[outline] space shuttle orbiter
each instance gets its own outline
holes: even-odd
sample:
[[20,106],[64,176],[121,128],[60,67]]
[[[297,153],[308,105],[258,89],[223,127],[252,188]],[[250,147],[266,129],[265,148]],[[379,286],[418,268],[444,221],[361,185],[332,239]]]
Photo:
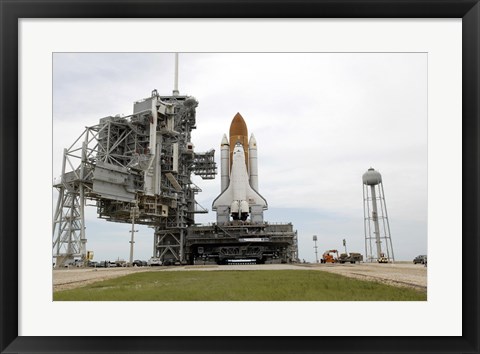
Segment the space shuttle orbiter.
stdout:
[[265,199],[258,193],[258,187],[257,143],[253,134],[248,142],[248,130],[243,118],[238,112],[233,119],[230,128],[230,143],[225,134],[221,143],[221,193],[213,202],[212,209],[217,211],[217,222],[221,224],[229,221],[231,216],[233,220],[240,220],[245,221],[250,214],[252,222],[263,222],[263,210],[267,209],[268,205]]

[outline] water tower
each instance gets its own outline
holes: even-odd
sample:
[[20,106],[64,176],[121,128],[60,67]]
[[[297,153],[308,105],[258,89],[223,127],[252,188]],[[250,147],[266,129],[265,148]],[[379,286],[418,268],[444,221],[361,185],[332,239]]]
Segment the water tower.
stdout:
[[387,211],[381,174],[370,167],[362,176],[363,184],[364,214],[365,250],[367,262],[394,262],[394,256]]

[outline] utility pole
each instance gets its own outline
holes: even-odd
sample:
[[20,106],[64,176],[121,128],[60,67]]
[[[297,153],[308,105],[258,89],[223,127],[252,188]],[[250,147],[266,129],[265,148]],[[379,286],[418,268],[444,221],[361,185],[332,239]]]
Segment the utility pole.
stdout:
[[137,201],[135,204],[136,205],[131,208],[131,212],[130,214],[132,221],[132,228],[131,232],[130,249],[130,256],[129,263],[131,267],[133,263],[134,243],[134,233],[139,231],[134,229],[135,225],[135,217],[139,217],[139,209]]
[[318,256],[317,238],[317,236],[315,235],[313,235],[314,246],[316,258],[316,263],[319,263]]

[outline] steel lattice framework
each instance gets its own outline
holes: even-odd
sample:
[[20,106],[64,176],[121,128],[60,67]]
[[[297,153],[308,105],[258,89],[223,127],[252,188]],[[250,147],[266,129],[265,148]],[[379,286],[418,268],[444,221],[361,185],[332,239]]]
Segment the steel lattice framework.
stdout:
[[154,255],[164,260],[185,262],[184,249],[186,229],[194,223],[194,214],[208,211],[196,203],[194,196],[202,190],[191,181],[192,172],[204,179],[214,179],[217,172],[213,149],[207,152],[195,153],[191,141],[191,131],[196,128],[196,114],[197,100],[190,96],[180,96],[175,91],[173,96],[160,96],[155,89],[149,97],[134,103],[134,113],[129,116],[111,116],[100,119],[99,124],[87,128],[70,147],[64,150],[61,177],[53,183],[59,194],[53,221],[53,253],[58,267],[78,259],[86,259],[85,217],[84,208],[88,199],[96,203],[98,216],[109,221],[118,222],[131,222],[131,209],[138,203],[139,213],[134,222],[151,226],[155,229],[154,244]]

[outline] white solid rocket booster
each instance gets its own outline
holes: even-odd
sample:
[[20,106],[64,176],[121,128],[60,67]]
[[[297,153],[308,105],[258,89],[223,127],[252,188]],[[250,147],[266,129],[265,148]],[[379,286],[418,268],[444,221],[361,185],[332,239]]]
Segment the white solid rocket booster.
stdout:
[[250,180],[250,184],[252,188],[256,191],[258,191],[258,172],[257,151],[257,143],[255,138],[253,134],[252,133],[250,138],[249,145],[249,161],[250,169],[249,167]]
[[227,188],[229,184],[229,158],[230,148],[228,140],[226,135],[225,133],[221,142],[221,192],[225,191]]

